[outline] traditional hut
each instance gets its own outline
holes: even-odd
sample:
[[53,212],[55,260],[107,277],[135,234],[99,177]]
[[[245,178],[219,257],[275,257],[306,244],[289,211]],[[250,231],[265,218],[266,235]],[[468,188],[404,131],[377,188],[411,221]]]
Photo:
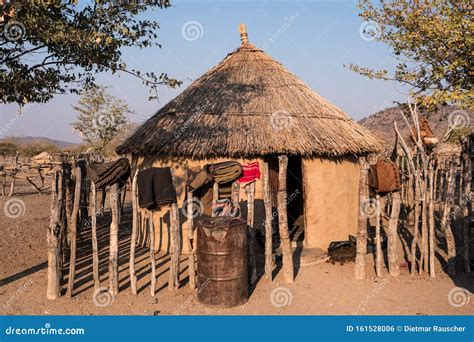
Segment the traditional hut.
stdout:
[[[378,139],[341,110],[316,93],[280,64],[264,52],[248,42],[247,34],[243,25],[241,31],[241,45],[218,64],[188,86],[183,92],[160,109],[115,150],[120,154],[129,154],[140,169],[149,166],[172,166],[178,185],[177,190],[181,207],[185,193],[183,180],[187,168],[225,160],[269,162],[273,204],[276,208],[276,192],[278,180],[278,155],[288,155],[287,184],[289,225],[298,222],[304,222],[304,246],[326,250],[331,241],[347,239],[349,234],[356,235],[359,206],[359,169],[358,157],[377,151],[380,147]],[[163,218],[166,213],[155,213],[154,221],[161,238],[158,248],[167,249],[167,220]],[[256,184],[256,223],[264,217],[263,205],[257,202],[263,198],[263,187],[260,181]]]

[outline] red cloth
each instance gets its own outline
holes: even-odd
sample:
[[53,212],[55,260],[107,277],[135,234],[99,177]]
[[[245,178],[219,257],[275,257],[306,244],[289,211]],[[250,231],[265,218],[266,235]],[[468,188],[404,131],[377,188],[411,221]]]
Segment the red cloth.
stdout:
[[243,186],[244,186],[260,178],[261,175],[259,167],[259,162],[254,162],[246,165],[242,165],[242,175],[237,181]]

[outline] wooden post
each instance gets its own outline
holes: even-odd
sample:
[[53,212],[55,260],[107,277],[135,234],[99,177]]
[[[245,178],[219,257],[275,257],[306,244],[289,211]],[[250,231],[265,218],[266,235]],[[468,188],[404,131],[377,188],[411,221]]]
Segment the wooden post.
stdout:
[[93,266],[93,270],[94,288],[96,292],[99,291],[100,287],[99,264],[98,248],[97,235],[97,199],[95,183],[91,182],[91,230],[92,238]]
[[419,269],[419,274],[427,271],[428,261],[428,228],[427,224],[428,224],[427,220],[428,208],[428,198],[429,194],[428,193],[427,174],[426,170],[423,170],[422,190],[422,200],[421,207],[422,211],[421,216],[421,248],[420,253],[421,251],[421,257]]
[[417,260],[417,255],[418,234],[419,226],[420,194],[420,181],[418,171],[416,168],[416,173],[414,179],[415,194],[414,207],[414,218],[413,237],[411,245],[411,267],[410,271],[411,275],[415,275]]
[[442,230],[445,236],[447,246],[448,258],[447,262],[448,268],[448,274],[454,275],[456,271],[455,266],[455,261],[456,253],[455,242],[453,234],[451,228],[451,214],[454,201],[455,177],[455,163],[451,160],[449,171],[447,183],[446,199],[444,207],[441,225]]
[[435,227],[434,206],[435,196],[436,182],[434,174],[435,172],[434,167],[434,163],[432,160],[429,170],[429,198],[428,213],[429,235],[429,273],[431,278],[435,278],[435,243],[436,239],[435,232]]
[[110,292],[114,295],[118,294],[118,241],[119,219],[119,211],[118,184],[116,183],[110,186],[110,203],[111,213],[112,219],[110,227],[110,239],[109,262],[109,286]]
[[168,289],[175,291],[179,289],[179,274],[180,248],[179,215],[177,203],[173,203],[171,206],[170,220],[171,250],[171,255],[170,276],[168,285]]
[[279,161],[279,170],[278,193],[278,208],[279,228],[281,244],[281,248],[283,257],[283,270],[285,279],[287,283],[292,283],[294,280],[294,271],[292,250],[290,242],[289,235],[287,213],[287,189],[286,185],[287,175],[288,158],[285,154],[278,157]]
[[257,277],[256,262],[254,246],[255,231],[254,222],[254,208],[255,186],[255,182],[251,182],[244,187],[246,193],[247,199],[247,215],[248,235],[249,265],[250,283],[253,284],[257,281]]
[[263,167],[264,196],[265,218],[265,274],[267,278],[271,281],[274,279],[272,277],[273,267],[272,237],[273,233],[272,226],[273,216],[270,195],[269,172],[269,168],[268,163],[264,162]]
[[17,166],[18,168],[18,161],[19,153],[17,150],[13,159],[12,157],[12,165],[13,169],[11,179],[11,183],[10,190],[8,196],[9,197],[11,197],[14,193],[15,188],[16,174],[18,171]]
[[70,256],[69,269],[68,286],[67,290],[66,297],[71,298],[73,293],[74,288],[75,276],[76,259],[77,239],[77,230],[79,214],[80,207],[81,193],[82,173],[80,165],[76,165],[74,172],[75,189],[74,196],[74,202],[70,220],[71,225],[69,229],[70,235]]
[[[216,181],[213,185],[213,203],[217,203],[216,202],[219,198],[219,186],[217,182]],[[212,213],[212,217],[216,216],[215,215],[213,210]]]
[[401,192],[394,192],[391,194],[392,198],[392,205],[388,227],[387,237],[388,239],[387,253],[388,257],[388,262],[389,274],[395,277],[400,274],[397,251],[398,249],[398,236],[397,231],[400,212],[401,200]]
[[381,278],[382,276],[382,258],[383,260],[381,244],[380,229],[380,213],[381,209],[380,202],[380,195],[376,193],[376,236],[375,234],[376,242],[376,273],[377,277]]
[[50,224],[47,233],[48,261],[47,293],[46,294],[47,299],[53,300],[60,297],[61,287],[62,260],[61,243],[61,216],[63,197],[63,180],[61,171],[55,171],[53,174],[51,198],[51,207]]
[[138,221],[138,214],[137,191],[137,180],[138,170],[136,170],[133,177],[131,188],[132,210],[132,227],[130,249],[130,254],[129,267],[131,287],[132,294],[137,295],[137,279],[135,269],[135,255],[137,235]]
[[155,243],[155,235],[153,217],[153,213],[152,211],[148,211],[148,223],[150,239],[150,245],[149,249],[150,253],[151,273],[151,283],[150,290],[151,296],[155,297],[156,289],[156,270],[155,249],[154,245]]
[[364,207],[368,202],[369,189],[368,188],[368,164],[365,157],[360,157],[360,169],[359,192],[359,205],[358,226],[356,250],[356,257],[354,271],[355,279],[360,280],[365,278],[366,257],[367,251],[367,216]]
[[464,189],[462,218],[463,222],[463,245],[464,267],[467,274],[471,273],[470,258],[470,240],[471,242],[470,234],[472,217],[471,206],[472,199],[471,197],[472,175],[472,163],[468,154],[469,152],[469,145],[468,143],[466,153],[464,156],[465,167],[464,168]]
[[[194,249],[191,243],[191,241],[193,238],[194,225],[193,218],[194,220],[193,201],[193,194],[188,187],[187,196],[187,203],[186,201],[187,209],[187,214],[188,226],[186,232],[186,240],[188,251],[188,262],[189,284],[191,289],[195,289],[196,285],[195,259]],[[196,245],[196,240],[192,242]]]

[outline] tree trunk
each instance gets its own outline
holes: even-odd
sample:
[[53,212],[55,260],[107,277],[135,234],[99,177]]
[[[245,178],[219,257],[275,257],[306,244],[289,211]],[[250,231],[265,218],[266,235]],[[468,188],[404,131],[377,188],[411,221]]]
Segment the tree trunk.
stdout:
[[445,236],[447,247],[448,261],[447,259],[448,273],[450,275],[454,275],[456,271],[455,266],[455,261],[456,253],[455,242],[451,226],[452,219],[451,218],[451,214],[454,201],[455,179],[455,163],[451,161],[447,183],[446,199],[444,207],[443,215],[441,224],[442,230]]
[[264,162],[263,167],[264,196],[265,218],[265,274],[268,279],[272,281],[273,264],[272,237],[273,233],[272,226],[273,217],[271,201],[270,194],[269,169],[268,163]]
[[287,190],[286,192],[288,158],[286,155],[278,156],[279,162],[279,171],[278,194],[278,207],[279,229],[283,259],[283,270],[286,283],[292,283],[294,280],[294,273],[293,258],[289,235],[287,212]]
[[435,227],[434,206],[435,196],[436,182],[434,174],[433,163],[431,163],[429,171],[429,184],[430,182],[429,191],[428,219],[429,223],[429,273],[431,278],[435,278],[435,243],[436,239],[435,232]]
[[472,199],[471,196],[472,170],[472,166],[470,158],[468,154],[469,148],[468,144],[466,153],[463,157],[465,165],[464,168],[464,187],[462,203],[463,204],[462,209],[463,233],[463,245],[464,267],[467,274],[471,273],[470,258],[470,231],[471,227],[472,213],[470,209]]
[[381,278],[382,276],[382,260],[383,258],[381,245],[380,226],[380,213],[381,209],[380,202],[380,196],[378,193],[376,196],[376,236],[375,234],[376,240],[376,273],[377,277]]
[[369,188],[368,190],[368,165],[366,160],[363,156],[360,160],[360,169],[359,192],[359,205],[358,226],[356,250],[356,257],[354,271],[355,279],[360,280],[365,278],[366,257],[367,251],[367,216],[363,207],[368,203]]
[[109,284],[110,292],[114,295],[118,294],[118,241],[119,219],[119,210],[118,185],[117,183],[110,186],[110,206],[112,219],[110,227],[110,239],[109,262]]

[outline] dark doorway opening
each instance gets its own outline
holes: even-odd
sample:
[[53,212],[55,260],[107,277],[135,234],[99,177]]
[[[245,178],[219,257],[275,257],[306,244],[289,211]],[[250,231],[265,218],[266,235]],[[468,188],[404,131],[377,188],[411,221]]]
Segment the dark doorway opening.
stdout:
[[301,230],[299,234],[304,232],[304,217],[303,184],[302,161],[301,156],[289,156],[288,160],[287,181],[287,202],[288,224],[290,230]]

